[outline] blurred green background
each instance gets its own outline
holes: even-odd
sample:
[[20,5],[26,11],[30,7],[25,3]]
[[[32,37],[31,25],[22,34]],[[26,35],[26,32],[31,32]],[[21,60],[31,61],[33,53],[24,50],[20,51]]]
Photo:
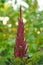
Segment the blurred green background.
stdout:
[[[24,24],[25,30],[24,29],[26,42],[27,47],[27,51],[25,59],[24,57],[23,60],[19,59],[20,58],[15,58],[14,55],[14,47],[16,40],[16,35],[18,22],[19,14],[19,4],[16,10],[15,8],[14,8],[16,4],[17,4],[17,0],[14,0],[13,1],[16,1],[14,3],[14,7],[12,5],[11,7],[12,3],[11,2],[12,0],[10,2],[10,4],[6,2],[10,1],[9,0],[0,0],[0,65],[43,65],[43,10],[39,11],[38,8],[39,7],[38,4],[37,0],[25,0],[23,1],[24,3],[23,7],[22,5],[23,10],[22,11]],[[26,7],[27,5],[28,7],[29,8]]]

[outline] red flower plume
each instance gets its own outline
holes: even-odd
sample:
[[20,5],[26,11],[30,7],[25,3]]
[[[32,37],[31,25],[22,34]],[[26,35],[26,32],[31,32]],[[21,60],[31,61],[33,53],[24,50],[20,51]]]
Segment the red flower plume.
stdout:
[[21,6],[20,7],[20,18],[18,24],[17,36],[16,41],[16,45],[14,47],[14,56],[16,57],[23,58],[25,56],[26,52],[26,41],[24,39],[24,25],[22,17],[22,13]]

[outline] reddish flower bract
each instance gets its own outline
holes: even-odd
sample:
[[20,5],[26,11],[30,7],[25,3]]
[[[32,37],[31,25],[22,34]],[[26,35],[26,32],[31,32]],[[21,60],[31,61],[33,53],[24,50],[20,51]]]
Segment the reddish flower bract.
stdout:
[[14,47],[14,56],[16,57],[23,58],[25,56],[26,52],[26,42],[24,38],[24,25],[22,17],[22,13],[21,6],[20,7],[20,18],[18,24],[17,36],[16,41],[16,45]]

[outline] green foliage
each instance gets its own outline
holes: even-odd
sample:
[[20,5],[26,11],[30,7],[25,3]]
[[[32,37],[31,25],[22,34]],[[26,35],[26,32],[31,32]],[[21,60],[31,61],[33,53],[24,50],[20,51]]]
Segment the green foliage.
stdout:
[[7,0],[0,0],[1,3],[3,3]]
[[[23,19],[24,17],[26,19],[26,23],[24,23],[25,29],[24,33],[25,31],[25,37],[27,44],[27,50],[26,57],[22,59],[16,58],[14,56],[14,47],[16,40],[16,35],[17,27],[16,22],[18,21],[19,15],[19,10],[15,10],[17,11],[13,10],[13,8],[8,6],[6,7],[5,8],[5,4],[0,4],[0,16],[4,17],[7,16],[9,17],[9,20],[6,25],[5,24],[4,26],[2,21],[0,21],[0,65],[43,65],[43,11],[37,11],[38,7],[38,5],[37,0],[34,0],[33,4],[32,5],[32,0],[23,0],[28,3],[29,7],[27,10],[26,8],[24,12],[23,10]],[[9,24],[12,24],[12,27],[8,27]],[[4,6],[1,6],[2,5]]]

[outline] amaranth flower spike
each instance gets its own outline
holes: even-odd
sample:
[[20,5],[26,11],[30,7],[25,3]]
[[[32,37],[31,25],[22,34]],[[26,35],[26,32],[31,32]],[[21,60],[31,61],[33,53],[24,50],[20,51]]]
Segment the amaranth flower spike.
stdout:
[[14,56],[17,57],[21,58],[21,59],[25,56],[26,52],[26,41],[24,39],[24,25],[22,17],[22,13],[21,6],[20,7],[20,18],[18,24],[17,36],[16,41],[16,45],[14,47]]

